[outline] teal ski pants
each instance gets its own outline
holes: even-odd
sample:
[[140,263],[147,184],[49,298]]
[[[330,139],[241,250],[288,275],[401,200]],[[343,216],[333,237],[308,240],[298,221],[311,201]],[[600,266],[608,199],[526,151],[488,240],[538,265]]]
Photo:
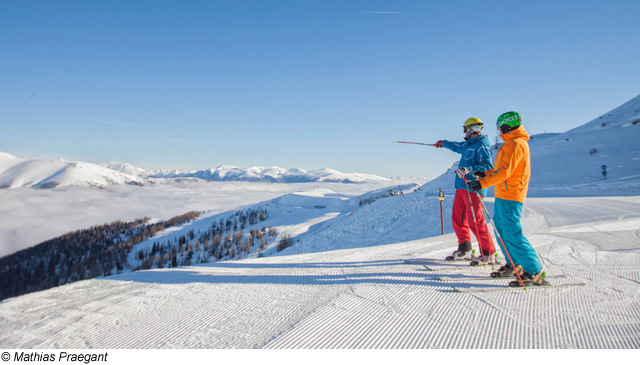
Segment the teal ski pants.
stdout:
[[[520,223],[523,206],[520,202],[496,198],[494,208],[494,221],[499,234],[505,246],[499,245],[508,263],[508,256],[513,260],[514,265],[521,265],[525,271],[533,275],[539,273],[542,269],[541,263],[536,251],[531,245],[527,238],[523,235],[521,222]],[[505,247],[508,252],[509,255],[505,252]]]

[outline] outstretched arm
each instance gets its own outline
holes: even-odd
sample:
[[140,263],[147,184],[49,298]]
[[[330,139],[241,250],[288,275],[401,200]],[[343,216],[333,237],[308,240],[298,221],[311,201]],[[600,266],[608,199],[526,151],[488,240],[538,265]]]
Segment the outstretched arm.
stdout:
[[443,142],[443,147],[460,154],[462,153],[463,146],[466,142],[452,142],[445,140]]

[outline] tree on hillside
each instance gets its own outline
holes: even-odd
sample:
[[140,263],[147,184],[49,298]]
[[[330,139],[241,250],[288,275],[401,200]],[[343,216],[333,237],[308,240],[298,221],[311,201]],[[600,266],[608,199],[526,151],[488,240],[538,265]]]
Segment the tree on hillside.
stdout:
[[171,259],[171,267],[176,268],[174,267],[178,267],[177,256],[177,252],[175,248],[176,247],[174,247],[171,254],[172,258]]
[[288,235],[286,235],[278,241],[277,250],[278,252],[282,251],[287,248],[291,246],[292,246],[293,243],[291,237]]
[[265,236],[263,236],[260,241],[260,245],[259,248],[261,253],[263,252],[265,248],[268,243],[267,237]]
[[235,244],[239,244],[241,241],[243,236],[243,232],[241,231],[235,231],[233,235],[233,241]]
[[246,237],[244,243],[244,250],[247,254],[248,256],[251,252],[251,239],[248,237]]

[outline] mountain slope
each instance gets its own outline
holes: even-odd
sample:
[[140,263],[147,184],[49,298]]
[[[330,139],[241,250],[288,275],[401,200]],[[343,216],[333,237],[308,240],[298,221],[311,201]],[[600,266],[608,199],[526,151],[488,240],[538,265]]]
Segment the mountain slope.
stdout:
[[[320,246],[315,236],[328,230],[334,239],[338,238],[333,227],[342,227],[341,221],[353,225],[362,217],[370,216],[367,210],[370,203],[379,200],[394,200],[398,204],[399,195],[392,195],[387,187],[356,197],[336,193],[327,189],[317,189],[292,193],[261,203],[242,207],[230,212],[203,215],[194,221],[159,234],[133,247],[129,256],[129,266],[133,268],[144,266],[149,257],[153,257],[153,247],[158,247],[165,252],[178,251],[177,262],[182,266],[194,263],[232,260],[277,255],[289,255],[294,253],[319,251],[334,248],[335,244]],[[341,247],[360,247],[397,241],[405,235],[395,237],[396,241],[386,241],[377,236],[377,241],[372,241],[370,237],[355,244],[347,240],[341,243]],[[424,209],[431,206],[418,196],[415,200]],[[409,184],[401,188],[408,193],[416,188],[418,184]],[[197,242],[201,242],[201,247],[194,250],[188,248],[189,242],[197,246]],[[247,219],[253,212],[255,216],[261,212],[260,219]],[[167,266],[160,258],[160,265],[154,263],[152,267]],[[283,240],[292,239],[286,246],[293,246],[285,249]],[[383,220],[382,216],[376,214],[370,218]],[[414,230],[410,237],[416,237],[416,232],[424,232],[420,230]],[[359,232],[358,226],[353,232]],[[187,250],[182,247],[183,242],[186,246]]]
[[22,162],[23,162],[23,160],[16,157],[7,153],[1,152],[0,153],[0,174],[10,168]]
[[129,175],[139,177],[146,177],[149,173],[145,170],[132,165],[128,163],[118,162],[110,162],[106,163],[99,164],[100,166],[116,171]]
[[143,185],[150,182],[148,179],[127,175],[104,167],[89,163],[68,161],[61,159],[53,159],[51,160],[30,160],[22,161],[13,165],[0,174],[0,188],[7,188],[11,189],[18,188],[49,188],[65,186],[97,187],[104,188],[118,184],[128,184]]

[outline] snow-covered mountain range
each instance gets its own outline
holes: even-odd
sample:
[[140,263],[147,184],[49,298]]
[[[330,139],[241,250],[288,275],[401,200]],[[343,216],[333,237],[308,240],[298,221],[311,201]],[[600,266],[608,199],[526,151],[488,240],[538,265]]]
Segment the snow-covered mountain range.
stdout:
[[308,171],[297,169],[287,169],[276,167],[252,167],[243,169],[235,166],[221,166],[213,169],[201,170],[182,170],[148,171],[123,162],[111,162],[100,164],[96,164],[58,159],[24,160],[7,153],[0,152],[0,188],[37,188],[41,189],[71,186],[108,188],[107,187],[120,184],[141,185],[152,184],[161,179],[199,179],[209,181],[240,181],[286,183],[326,182],[347,183],[358,183],[384,181],[390,180],[373,174],[345,173],[330,169],[323,169]]
[[359,183],[377,181],[387,181],[390,179],[370,174],[365,174],[353,173],[349,174],[326,168],[322,169],[307,171],[295,168],[291,169],[287,169],[278,167],[260,167],[240,168],[236,166],[223,165],[213,169],[191,171],[181,170],[166,170],[150,172],[146,176],[156,178],[197,178],[209,181],[259,181],[285,183],[326,182],[351,183]]

